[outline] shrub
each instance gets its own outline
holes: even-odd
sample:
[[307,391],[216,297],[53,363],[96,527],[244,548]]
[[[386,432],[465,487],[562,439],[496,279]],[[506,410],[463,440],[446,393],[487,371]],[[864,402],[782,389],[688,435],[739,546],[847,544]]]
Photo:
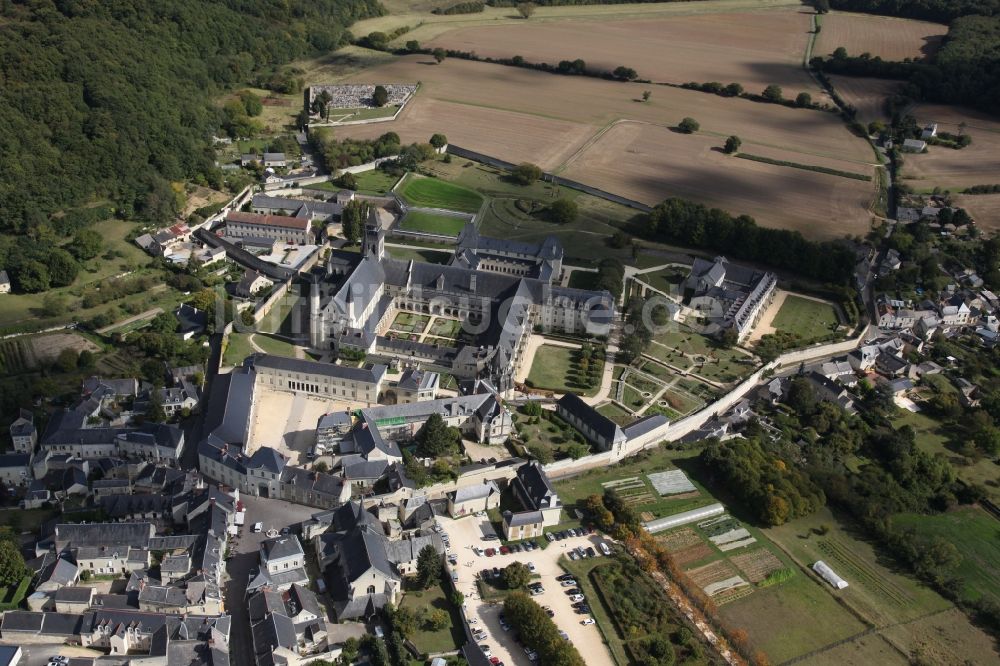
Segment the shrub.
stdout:
[[686,117],[678,124],[678,130],[686,134],[690,134],[696,132],[700,129],[700,124],[694,118]]

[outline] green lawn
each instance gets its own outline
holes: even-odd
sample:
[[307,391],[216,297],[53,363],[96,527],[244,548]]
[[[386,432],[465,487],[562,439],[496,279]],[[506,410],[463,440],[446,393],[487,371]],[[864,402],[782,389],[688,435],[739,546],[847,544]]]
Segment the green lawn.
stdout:
[[[408,637],[421,653],[435,653],[455,650],[465,643],[465,637],[457,611],[448,600],[443,585],[438,585],[427,590],[406,592],[400,604],[400,608],[408,608],[414,612],[418,619],[417,629]],[[443,609],[449,613],[450,624],[441,630],[432,630],[424,623],[424,613],[435,609]]]
[[393,258],[405,261],[413,261],[422,263],[443,264],[447,264],[451,256],[449,253],[432,250],[412,248],[406,248],[391,246],[387,246],[386,249],[389,255]]
[[914,529],[920,535],[926,537],[938,537],[954,545],[962,559],[953,573],[963,580],[962,597],[972,600],[986,597],[1000,603],[1000,523],[980,508],[963,507],[940,515],[904,514],[893,517],[892,522],[898,527]]
[[838,324],[836,312],[833,306],[827,303],[788,294],[772,322],[773,328],[798,336],[803,343],[827,337],[834,332]]
[[589,449],[590,445],[574,428],[557,416],[550,412],[543,413],[550,418],[537,417],[539,422],[533,423],[535,417],[529,417],[519,410],[516,428],[518,437],[525,446],[531,448],[539,448],[549,451],[554,459],[567,457],[565,450],[573,444],[581,444]]
[[223,365],[236,366],[243,362],[243,360],[254,352],[253,348],[249,341],[249,335],[242,333],[232,333],[228,337],[223,359]]
[[582,271],[576,270],[571,273],[568,286],[571,288],[592,290],[596,288],[598,277],[598,273],[594,272]]
[[438,317],[434,321],[429,331],[430,334],[438,337],[451,338],[457,338],[462,328],[462,322],[455,320]]
[[255,333],[254,340],[258,346],[270,354],[294,358],[296,356],[295,351],[295,345],[273,336],[262,333]]
[[397,181],[397,177],[379,169],[373,170],[355,174],[359,194],[381,195],[390,191]]
[[[578,366],[575,359],[580,350],[552,345],[543,345],[537,349],[528,378],[528,381],[532,387],[554,391],[559,393],[572,392],[582,396],[590,396],[595,394],[599,388],[599,380],[594,387],[585,387],[578,379]],[[603,370],[603,359],[599,363],[597,377]]]
[[609,402],[596,408],[598,412],[621,425],[627,425],[636,419],[633,415],[614,403]]
[[475,191],[435,178],[420,177],[410,174],[396,190],[405,200],[413,206],[445,209],[471,213],[477,212],[483,204],[483,197]]
[[451,236],[457,236],[465,226],[468,221],[466,218],[420,211],[410,210],[398,224],[401,229],[405,230]]

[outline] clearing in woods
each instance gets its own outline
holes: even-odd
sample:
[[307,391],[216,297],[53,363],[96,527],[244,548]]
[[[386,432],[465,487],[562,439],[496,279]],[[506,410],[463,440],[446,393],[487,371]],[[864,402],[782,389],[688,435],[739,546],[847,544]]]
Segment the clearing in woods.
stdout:
[[954,134],[965,133],[972,137],[972,143],[967,147],[957,150],[944,146],[928,146],[926,154],[904,154],[903,180],[916,190],[929,190],[935,187],[957,191],[977,184],[991,184],[997,182],[1000,171],[1000,121],[981,112],[954,106],[920,104],[910,111],[919,124],[937,123],[940,131]]
[[822,91],[801,66],[811,27],[811,10],[801,7],[770,8],[766,11],[714,13],[625,21],[602,21],[529,22],[456,28],[435,38],[427,46],[475,53],[481,57],[508,58],[519,55],[529,62],[556,64],[563,60],[583,59],[590,71],[611,71],[623,64],[633,67],[642,79],[671,83],[702,82],[741,83],[748,91],[759,92],[772,83],[781,86],[789,98],[804,90],[817,98],[822,96]]
[[[637,123],[621,123],[610,129],[568,166],[563,175],[654,205],[671,195],[722,208],[734,214],[750,214],[763,226],[794,229],[809,237],[826,239],[866,233],[870,230],[870,216],[867,210],[874,196],[873,183],[810,171],[738,159],[725,155],[719,149],[723,139],[705,132],[692,135],[679,134],[667,128]],[[771,148],[769,158],[783,153],[784,160],[828,166],[813,156]],[[866,170],[858,164],[842,162],[840,169],[862,173]],[[744,138],[744,151],[756,153],[758,148],[749,146]]]
[[821,30],[814,48],[814,56],[829,56],[837,47],[844,47],[849,55],[856,56],[867,53],[885,60],[900,61],[906,58],[919,59],[931,56],[936,52],[948,30],[948,26],[943,24],[875,15],[832,12],[823,16]]

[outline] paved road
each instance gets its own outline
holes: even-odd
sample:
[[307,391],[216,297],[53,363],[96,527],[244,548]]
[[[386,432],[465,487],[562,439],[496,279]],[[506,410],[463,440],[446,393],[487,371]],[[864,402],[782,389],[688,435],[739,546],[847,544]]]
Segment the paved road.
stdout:
[[[259,567],[258,555],[259,545],[266,538],[266,532],[271,529],[279,530],[283,527],[292,526],[309,518],[318,509],[289,503],[281,500],[252,497],[248,495],[240,495],[246,510],[246,521],[235,541],[230,540],[230,550],[233,554],[227,563],[227,572],[229,579],[224,586],[225,607],[232,617],[232,626],[230,638],[231,663],[239,665],[253,663],[249,620],[245,597],[250,574]],[[252,533],[252,525],[257,522],[263,522],[263,530],[259,533]]]

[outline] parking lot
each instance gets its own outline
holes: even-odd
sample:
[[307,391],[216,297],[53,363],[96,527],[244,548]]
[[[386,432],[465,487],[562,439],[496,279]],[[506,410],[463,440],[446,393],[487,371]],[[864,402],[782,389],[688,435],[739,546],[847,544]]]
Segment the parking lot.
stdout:
[[[532,580],[542,583],[545,592],[532,598],[540,605],[550,607],[554,612],[553,620],[559,629],[565,632],[589,665],[612,666],[614,662],[604,643],[596,625],[582,625],[582,621],[591,616],[576,614],[566,590],[555,578],[565,573],[558,563],[559,558],[579,546],[597,549],[602,537],[598,535],[572,537],[551,543],[547,548],[490,557],[475,554],[473,548],[499,547],[500,541],[483,541],[483,535],[494,533],[487,518],[471,516],[456,520],[445,517],[438,517],[440,525],[450,538],[451,552],[457,555],[458,562],[454,569],[458,577],[456,585],[465,597],[465,609],[473,629],[483,628],[488,636],[478,643],[489,645],[492,653],[507,665],[530,666],[530,661],[522,648],[515,642],[512,632],[502,630],[498,616],[502,611],[502,603],[480,600],[475,578],[482,569],[503,568],[515,561],[534,564],[537,577]],[[590,604],[598,601],[587,599]]]

